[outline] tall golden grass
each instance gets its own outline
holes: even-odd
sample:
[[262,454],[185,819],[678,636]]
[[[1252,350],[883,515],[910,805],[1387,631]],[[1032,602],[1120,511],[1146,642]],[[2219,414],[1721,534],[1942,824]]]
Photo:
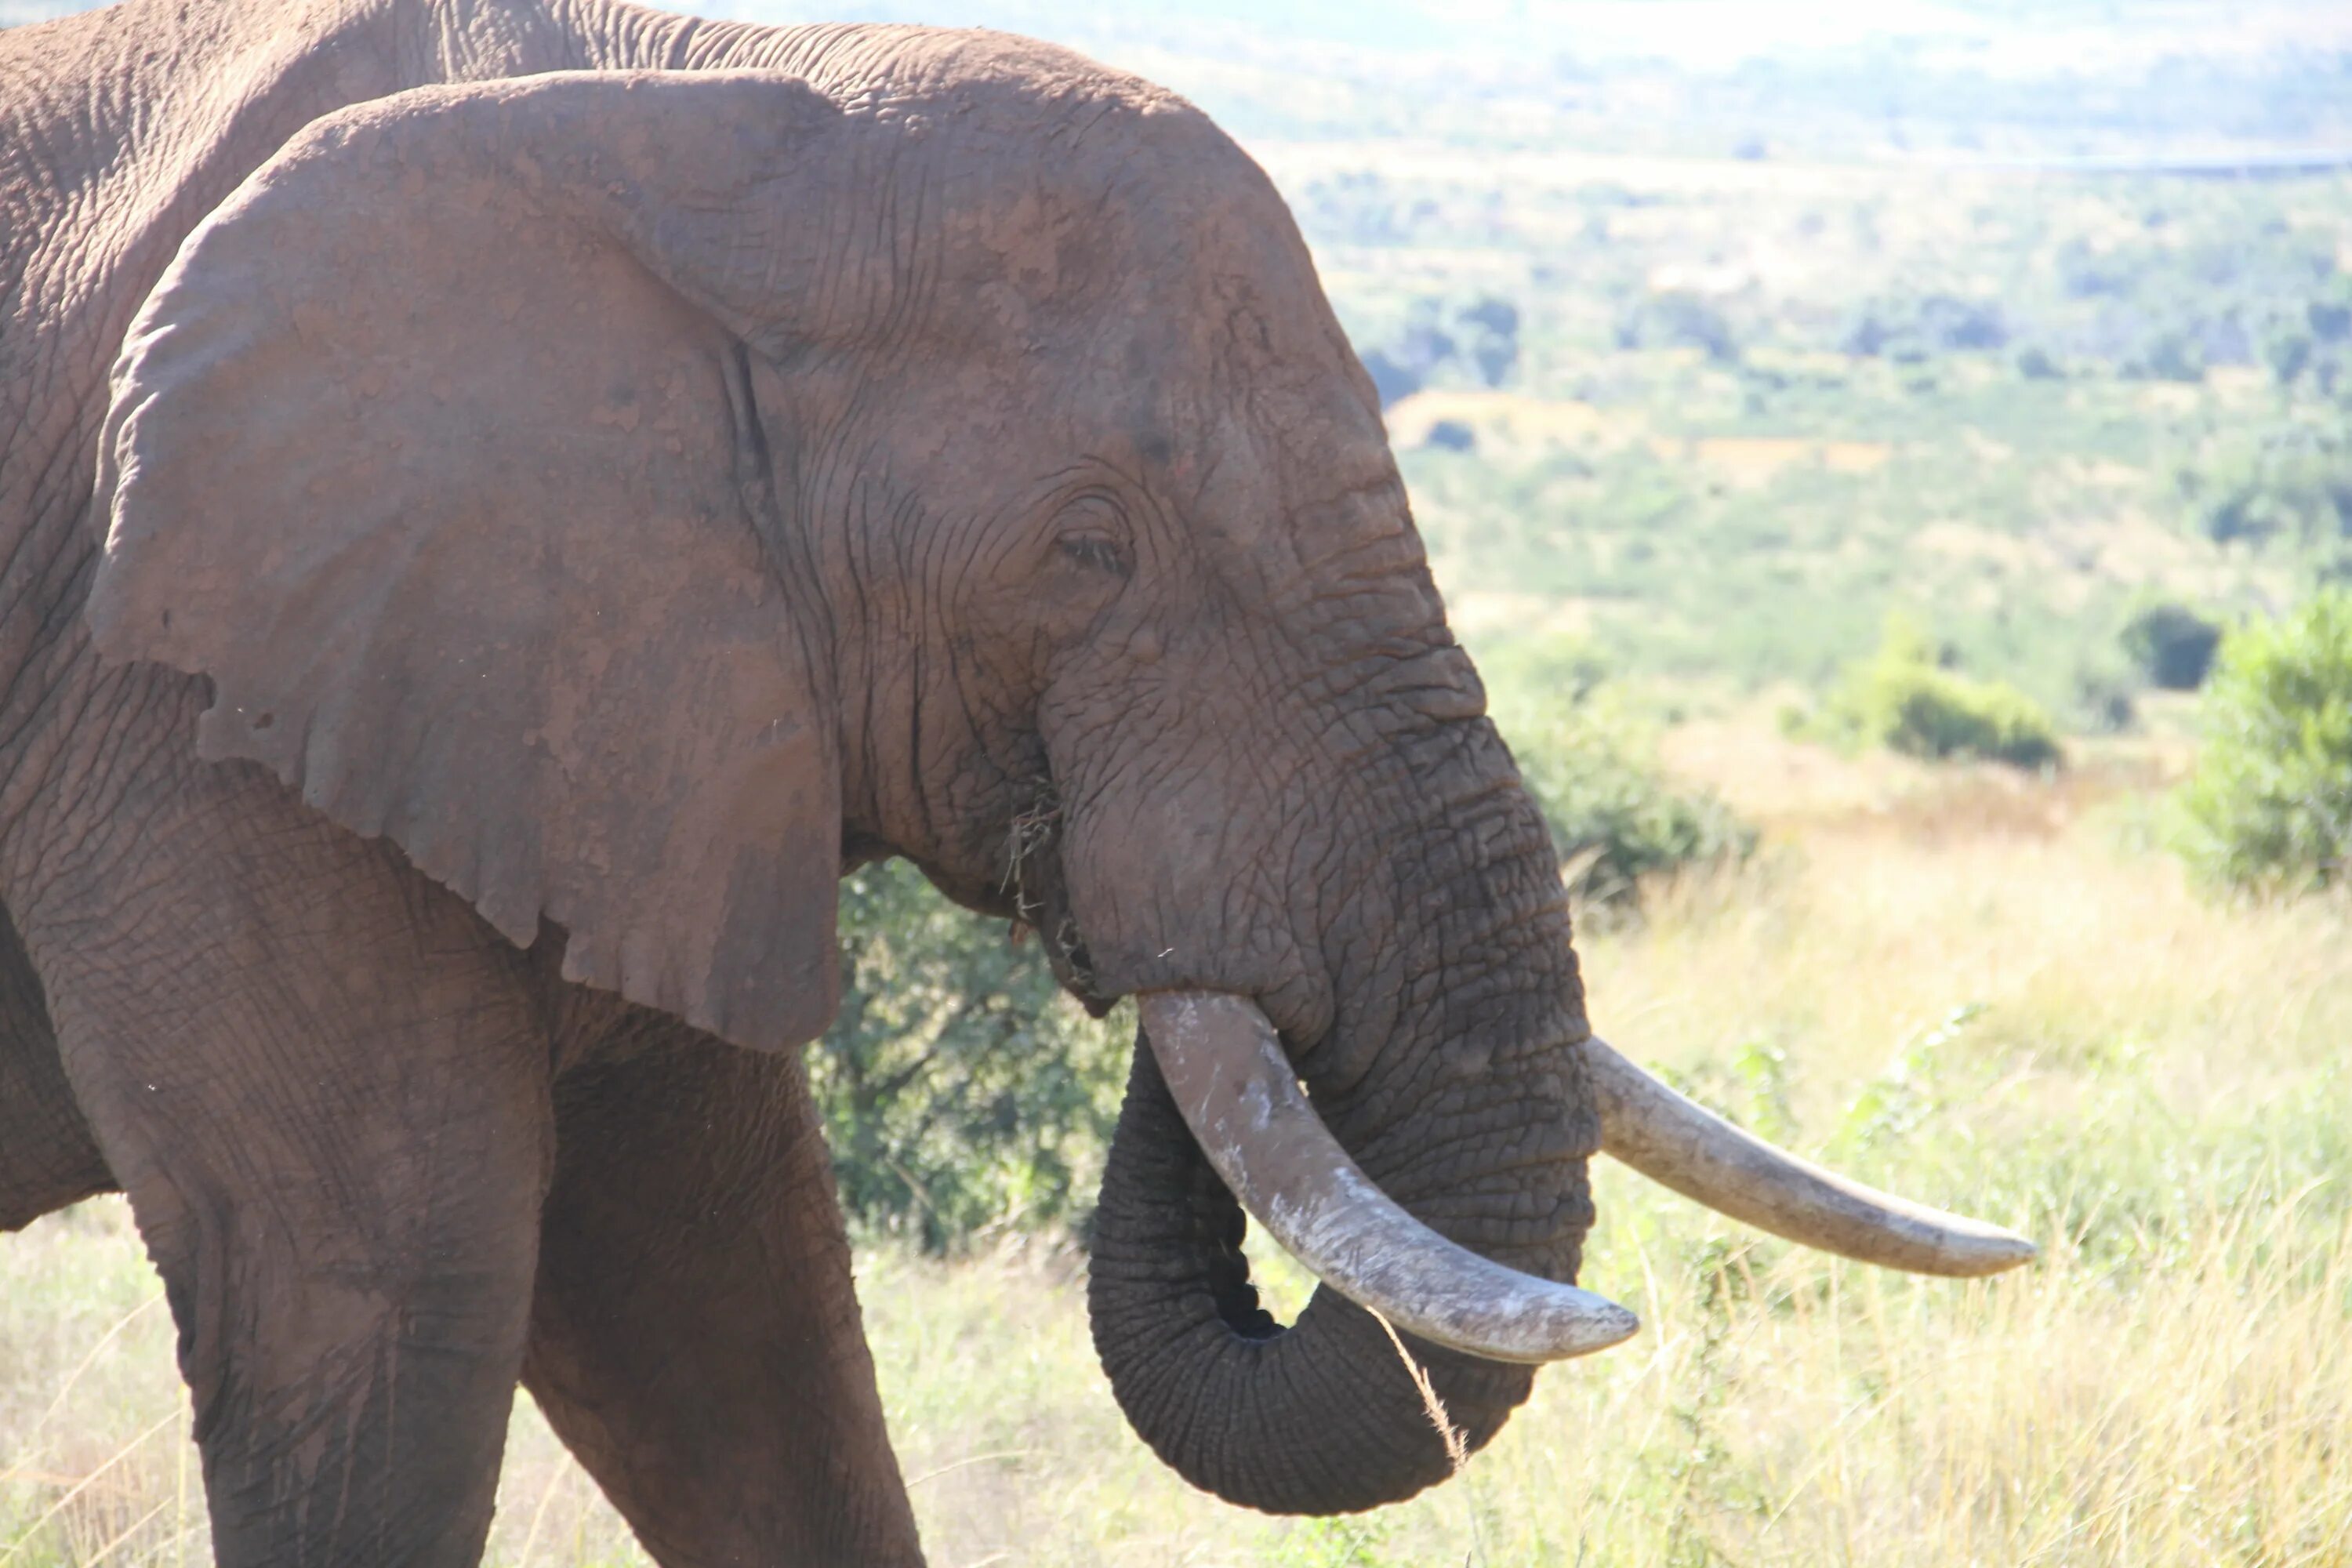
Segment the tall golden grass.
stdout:
[[[1748,1124],[1881,1184],[2029,1228],[2046,1248],[2036,1267],[1988,1282],[1917,1281],[1794,1251],[1603,1167],[1586,1280],[1636,1308],[1645,1331],[1628,1348],[1545,1373],[1530,1407],[1454,1482],[1398,1509],[1340,1521],[1277,1521],[1225,1508],[1177,1482],[1128,1433],[1092,1361],[1076,1261],[1044,1242],[950,1266],[878,1251],[863,1259],[864,1290],[896,1439],[939,1564],[1423,1564],[1801,1565],[2234,1564],[2284,1568],[2352,1563],[2352,915],[2334,905],[2228,909],[2199,901],[2138,838],[2133,804],[1965,780],[1932,799],[1783,826],[1756,866],[1657,890],[1643,924],[1583,944],[1597,1027]],[[207,1560],[166,1320],[119,1205],[91,1205],[0,1245],[0,1568]],[[518,1414],[490,1561],[538,1565],[643,1562],[628,1536],[527,1407]],[[1276,1294],[1296,1303],[1303,1282],[1267,1257]]]

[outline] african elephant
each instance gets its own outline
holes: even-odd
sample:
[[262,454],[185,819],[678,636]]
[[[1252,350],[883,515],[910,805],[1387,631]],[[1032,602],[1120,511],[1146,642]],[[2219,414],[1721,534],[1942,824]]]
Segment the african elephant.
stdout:
[[[222,1563],[467,1563],[479,1553],[518,1379],[663,1563],[917,1562],[914,1521],[887,1439],[826,1163],[795,1056],[835,1006],[835,885],[845,866],[901,855],[963,904],[1041,931],[1063,984],[1092,1005],[1138,996],[1145,1026],[1098,1210],[1089,1305],[1109,1382],[1143,1439],[1201,1487],[1268,1510],[1360,1510],[1441,1479],[1448,1459],[1371,1307],[1396,1323],[1469,1444],[1489,1440],[1546,1362],[1622,1339],[1631,1315],[1574,1285],[1597,1148],[1781,1233],[1901,1266],[1975,1274],[2022,1259],[2018,1238],[1841,1184],[1712,1121],[1591,1038],[1551,850],[1435,594],[1369,385],[1272,184],[1202,113],[1149,84],[1016,37],[904,28],[724,26],[595,0],[138,0],[0,38],[0,1173],[6,1226],[118,1182],[168,1289]],[[1260,1310],[1240,1257],[1244,1205],[1330,1284],[1287,1330]]]

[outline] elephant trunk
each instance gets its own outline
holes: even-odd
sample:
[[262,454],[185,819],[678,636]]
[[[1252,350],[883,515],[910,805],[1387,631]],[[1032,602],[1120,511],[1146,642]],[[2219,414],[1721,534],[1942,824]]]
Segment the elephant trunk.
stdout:
[[[1089,1309],[1096,1347],[1115,1394],[1136,1431],[1179,1475],[1229,1501],[1275,1513],[1325,1514],[1360,1510],[1407,1498],[1452,1473],[1456,1456],[1485,1446],[1530,1392],[1533,1367],[1478,1359],[1405,1337],[1393,1345],[1377,1318],[1328,1287],[1320,1287],[1295,1323],[1283,1328],[1260,1306],[1242,1249],[1244,1213],[1189,1133],[1151,1049],[1138,1048],[1111,1150],[1090,1247]],[[1423,1371],[1431,1391],[1426,1398],[1399,1355],[1401,1343]]]
[[[1577,1048],[1587,1031],[1549,840],[1487,723],[1474,719],[1414,747],[1422,780],[1448,780],[1370,848],[1381,858],[1359,872],[1356,921],[1333,932],[1335,1016],[1324,1038],[1285,1041],[1319,1121],[1377,1189],[1412,1217],[1388,1234],[1421,1227],[1542,1281],[1572,1281],[1591,1212],[1583,1163],[1599,1142],[1599,1120]],[[1172,1010],[1147,995],[1139,1044],[1108,1163],[1091,1241],[1089,1304],[1096,1345],[1114,1392],[1137,1432],[1178,1473],[1230,1501],[1280,1514],[1351,1512],[1401,1500],[1449,1475],[1463,1455],[1488,1442],[1531,1390],[1531,1367],[1473,1355],[1390,1329],[1328,1279],[1293,1324],[1284,1328],[1261,1308],[1240,1245],[1248,1221],[1171,1091]],[[1587,1350],[1631,1330],[1602,1322]]]

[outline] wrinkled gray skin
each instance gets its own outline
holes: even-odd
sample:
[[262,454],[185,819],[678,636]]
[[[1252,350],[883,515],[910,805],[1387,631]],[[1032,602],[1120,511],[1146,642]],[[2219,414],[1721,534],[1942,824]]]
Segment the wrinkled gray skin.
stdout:
[[[1066,985],[1088,1000],[1188,986],[1259,1000],[1334,1132],[1388,1192],[1447,1237],[1537,1274],[1574,1276],[1597,1127],[1580,1054],[1583,1005],[1548,842],[1442,616],[1371,395],[1272,186],[1197,110],[1066,52],[992,34],[716,26],[583,0],[340,0],[210,8],[140,1],[0,36],[0,1227],[119,1182],[169,1287],[223,1564],[473,1562],[481,1542],[518,1377],[662,1563],[908,1563],[919,1548],[883,1426],[837,1210],[795,1055],[834,1007],[833,886],[845,863],[903,854],[968,905],[1036,923]],[[1286,1332],[1259,1311],[1236,1246],[1243,1226],[1140,1050],[1101,1202],[1090,1306],[1111,1385],[1145,1440],[1194,1482],[1261,1509],[1367,1508],[1443,1479],[1446,1458],[1377,1324],[1328,1291]],[[1417,1346],[1455,1423],[1483,1444],[1528,1392],[1529,1373]]]

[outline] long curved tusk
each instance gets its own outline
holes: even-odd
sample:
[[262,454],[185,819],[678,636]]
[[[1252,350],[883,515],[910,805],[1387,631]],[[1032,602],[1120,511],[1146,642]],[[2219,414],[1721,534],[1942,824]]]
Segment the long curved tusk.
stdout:
[[1637,1171],[1714,1209],[1796,1242],[1877,1265],[1927,1274],[1973,1277],[1999,1272],[2029,1262],[2038,1251],[2032,1242],[2006,1229],[1909,1202],[1842,1177],[1754,1138],[1666,1087],[1595,1036],[1585,1043],[1586,1057],[1600,1101],[1603,1150]]
[[1517,1271],[1454,1244],[1410,1215],[1367,1176],[1334,1138],[1307,1100],[1269,1021],[1255,1004],[1230,994],[1168,991],[1139,997],[1142,1025],[1176,1103],[1208,1160],[1252,1218],[1322,1281],[1426,1341],[1491,1360],[1538,1363],[1583,1355],[1622,1342],[1639,1328],[1633,1313],[1597,1294]]

